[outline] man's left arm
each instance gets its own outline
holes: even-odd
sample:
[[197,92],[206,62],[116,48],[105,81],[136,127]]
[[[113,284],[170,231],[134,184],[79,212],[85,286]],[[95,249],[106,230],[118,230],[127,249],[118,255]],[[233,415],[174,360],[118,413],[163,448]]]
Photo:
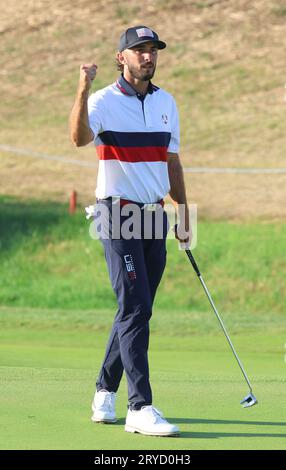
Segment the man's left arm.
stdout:
[[[169,193],[172,200],[177,209],[179,220],[176,237],[179,241],[184,242],[191,242],[192,235],[191,232],[191,228],[189,224],[189,210],[187,200],[184,178],[182,165],[178,154],[167,152],[167,159],[168,169],[170,184],[170,189]],[[184,236],[183,232],[186,232]]]

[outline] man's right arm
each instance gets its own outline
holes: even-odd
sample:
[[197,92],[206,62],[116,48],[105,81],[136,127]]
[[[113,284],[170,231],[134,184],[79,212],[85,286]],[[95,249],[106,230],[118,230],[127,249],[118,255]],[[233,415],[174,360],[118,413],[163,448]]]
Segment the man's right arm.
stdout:
[[85,64],[80,66],[80,75],[77,93],[73,107],[69,119],[70,137],[75,146],[79,147],[86,145],[91,142],[94,138],[93,132],[89,126],[88,111],[87,102],[91,85],[92,82],[96,75],[97,66],[94,64]]

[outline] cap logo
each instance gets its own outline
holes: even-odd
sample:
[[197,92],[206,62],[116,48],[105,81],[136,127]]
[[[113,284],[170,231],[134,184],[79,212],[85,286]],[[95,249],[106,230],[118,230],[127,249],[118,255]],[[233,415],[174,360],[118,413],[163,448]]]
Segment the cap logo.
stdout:
[[136,29],[136,34],[137,32],[138,37],[151,37],[153,38],[154,36],[153,31],[148,28],[138,28],[140,29]]

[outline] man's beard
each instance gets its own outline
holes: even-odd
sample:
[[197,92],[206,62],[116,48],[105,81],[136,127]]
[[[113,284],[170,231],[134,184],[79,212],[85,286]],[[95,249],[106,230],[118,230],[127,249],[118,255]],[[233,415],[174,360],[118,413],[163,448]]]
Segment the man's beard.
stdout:
[[154,76],[156,68],[156,64],[151,67],[145,67],[144,69],[144,66],[138,70],[139,69],[137,69],[131,65],[128,64],[128,68],[129,72],[132,77],[137,79],[141,81],[149,81]]

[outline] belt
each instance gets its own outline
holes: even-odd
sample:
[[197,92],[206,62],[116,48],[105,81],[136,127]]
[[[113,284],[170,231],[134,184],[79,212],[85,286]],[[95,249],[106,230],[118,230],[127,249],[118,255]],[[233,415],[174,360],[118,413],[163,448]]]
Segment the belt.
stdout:
[[[156,206],[159,204],[162,206],[160,207],[164,207],[164,200],[162,199],[155,203],[142,203],[129,200],[121,198],[116,199],[120,201],[120,206],[122,207],[128,204],[134,204],[138,206],[142,209],[146,209],[152,211],[156,210]],[[111,197],[109,197],[102,200],[112,201],[114,199]]]

